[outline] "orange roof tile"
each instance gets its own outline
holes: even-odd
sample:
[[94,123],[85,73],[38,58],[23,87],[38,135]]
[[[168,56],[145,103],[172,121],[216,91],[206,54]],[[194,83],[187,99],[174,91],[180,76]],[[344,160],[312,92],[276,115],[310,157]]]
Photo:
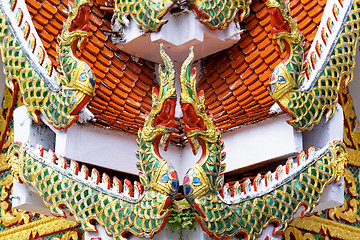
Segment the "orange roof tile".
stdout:
[[[270,17],[264,0],[253,0],[250,15],[243,21],[242,26],[246,30],[241,36],[241,40],[232,47],[228,49],[203,59],[202,68],[199,72],[200,79],[197,87],[205,92],[207,112],[214,116],[214,122],[219,129],[229,129],[243,124],[255,122],[271,117],[268,110],[274,102],[268,92],[268,79],[272,70],[282,59],[270,35]],[[111,15],[101,9],[97,2],[91,5],[89,40],[79,58],[88,63],[93,69],[96,79],[97,86],[95,95],[89,104],[89,108],[95,116],[97,126],[109,126],[115,129],[136,133],[143,124],[145,115],[151,108],[151,88],[158,85],[155,79],[154,64],[141,59],[136,61],[116,47],[111,41],[110,32]],[[36,28],[53,63],[57,67],[56,56],[56,38],[61,30],[68,13],[66,0],[26,0],[28,7]],[[326,1],[294,0],[290,2],[292,16],[297,18],[299,28],[304,34],[307,41],[306,48],[308,49],[316,33]],[[178,143],[184,140],[184,135],[178,134],[178,139],[171,140]],[[176,127],[181,129],[182,125],[180,118]]]
[[[246,30],[241,36],[241,40],[236,45],[229,49],[208,57],[203,60],[203,67],[200,80],[198,84],[200,89],[208,89],[205,86],[209,83],[214,88],[221,84],[222,92],[210,90],[211,94],[211,101],[205,101],[208,106],[207,112],[214,115],[214,120],[218,128],[223,129],[228,129],[243,124],[256,122],[272,116],[269,113],[269,109],[274,102],[270,96],[268,88],[268,80],[273,68],[281,62],[282,58],[271,38],[270,32],[271,28],[270,23],[270,17],[264,0],[258,0],[252,2],[250,15],[243,20],[243,25]],[[314,37],[321,18],[326,1],[292,0],[290,4],[292,17],[297,17],[299,28],[304,34],[307,41],[306,50],[308,50]],[[223,82],[221,69],[226,67],[226,72],[233,72],[227,67],[229,66],[235,70],[229,77],[231,81],[227,79]],[[222,102],[224,106],[220,109],[223,111],[221,115],[217,116],[219,110],[217,101]],[[205,97],[210,97],[205,91]],[[224,100],[225,93],[228,100]],[[219,67],[220,62],[223,66]]]

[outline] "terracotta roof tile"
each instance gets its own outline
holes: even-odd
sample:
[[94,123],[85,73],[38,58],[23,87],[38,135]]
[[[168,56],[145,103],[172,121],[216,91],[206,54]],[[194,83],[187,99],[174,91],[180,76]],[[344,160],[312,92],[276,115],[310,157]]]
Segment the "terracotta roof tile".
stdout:
[[256,69],[260,67],[265,64],[263,60],[261,58],[258,60],[254,61],[251,63],[249,65],[251,69]]
[[291,13],[293,16],[297,16],[299,14],[304,10],[302,4],[299,4],[294,7],[291,7],[292,10]]
[[224,82],[217,88],[215,88],[215,93],[218,95],[222,94],[224,92],[228,89],[228,87]]
[[42,6],[44,10],[45,8],[45,12],[46,11],[51,15],[52,15],[56,14],[58,10],[57,9],[53,4],[54,3],[51,3],[46,0],[42,2]]
[[251,32],[250,30],[250,35],[254,38],[259,35],[259,34],[263,32],[263,27],[261,25],[257,25]]
[[98,103],[93,99],[92,103],[93,104],[89,106],[90,109],[94,109],[95,108],[98,113],[102,113],[103,109],[104,111],[106,107],[105,105],[102,105]]
[[267,32],[263,31],[264,32],[261,32],[258,36],[253,39],[254,43],[256,43],[256,45],[261,44],[261,43],[264,39],[268,37],[268,36]]
[[111,60],[108,59],[104,57],[100,54],[97,55],[97,60],[102,64],[107,67],[109,67],[111,64],[112,63]]
[[231,76],[226,78],[226,82],[228,85],[232,84],[237,81],[239,77],[238,76],[236,73],[233,73]]
[[53,4],[54,7],[60,4],[60,0],[49,0],[49,4],[50,2],[52,6]]
[[103,21],[94,14],[90,14],[89,20],[96,26],[100,27],[103,23]]
[[[43,25],[39,24],[37,21],[33,21],[33,23],[36,29],[39,31],[43,30]],[[29,10],[31,13],[30,7]],[[32,10],[35,11],[36,13],[36,10]]]
[[315,23],[311,22],[305,29],[302,30],[303,34],[308,35],[316,30],[317,26]]
[[93,69],[92,69],[96,77],[97,78],[101,79],[105,78],[106,75],[102,72],[95,68]]
[[52,35],[56,35],[55,36],[59,34],[59,30],[55,28],[50,24],[48,24],[44,26],[45,30],[50,33],[52,33]]
[[243,82],[241,81],[235,81],[231,86],[230,84],[229,89],[233,91],[234,91],[239,88],[239,87],[243,85]]
[[[98,30],[94,32],[94,34],[99,40],[104,42],[105,41],[107,40],[107,36],[99,30]],[[107,48],[103,48],[102,50],[106,49]],[[111,58],[110,55],[109,58]]]
[[[206,101],[209,107],[207,111],[215,116],[216,124],[219,128],[229,127],[229,123],[233,127],[241,124],[264,119],[270,116],[268,112],[270,107],[274,102],[269,95],[268,86],[269,77],[274,67],[279,64],[284,56],[279,53],[276,49],[274,41],[272,41],[270,33],[271,27],[267,8],[264,1],[253,1],[251,7],[252,11],[249,16],[243,22],[244,26],[247,31],[242,34],[241,39],[238,44],[228,50],[229,55],[219,53],[209,57],[203,62],[202,78],[199,82],[199,89],[203,89],[202,86],[209,83],[215,88],[222,84],[224,90],[220,93],[212,88],[204,87],[208,91],[204,95],[212,101]],[[312,4],[317,1],[311,1],[312,6],[304,6],[311,3],[305,0],[305,5],[298,0],[294,0],[290,2],[292,10],[291,11],[292,16],[298,15],[299,25],[303,27],[305,36],[308,41],[307,49],[315,35],[319,20],[311,17],[322,16],[323,6],[320,4]],[[230,67],[236,71],[226,78],[225,82],[218,80],[225,76],[219,73],[218,64],[228,65],[224,60],[230,62]],[[214,101],[220,101],[225,105],[224,109],[220,108]],[[221,121],[216,120],[215,108],[217,114],[221,113]],[[305,8],[313,10],[310,17],[308,12]],[[313,28],[314,24],[316,24],[315,30]],[[233,95],[228,91],[232,91]]]
[[60,21],[60,23],[65,21],[67,19],[65,17],[58,12],[54,15],[54,17],[59,23]]
[[304,10],[309,11],[311,11],[314,7],[318,5],[318,2],[316,1],[312,1],[306,0],[307,3],[303,3],[306,1],[302,0],[302,2],[304,5]]
[[47,42],[51,43],[54,39],[54,36],[50,33],[48,33],[44,28],[43,31],[39,32],[39,35],[43,38],[45,38]]
[[94,63],[96,60],[96,56],[92,55],[90,52],[85,49],[82,51],[82,56],[88,61],[92,63]]
[[137,95],[141,97],[141,101],[146,95],[146,91],[141,90],[138,86],[136,86],[133,88],[133,92],[137,94],[135,95]]
[[256,17],[261,20],[265,18],[268,14],[268,10],[265,6],[265,8],[263,8],[259,11],[256,13]]
[[64,18],[67,18],[68,14],[68,9],[66,4],[59,4],[57,7],[58,12],[57,10],[57,12],[61,14]]
[[[202,68],[199,72],[198,89],[205,90],[207,112],[213,115],[216,126],[221,129],[228,129],[243,124],[258,121],[271,116],[268,112],[270,107],[273,103],[268,90],[268,80],[272,70],[281,60],[279,52],[275,50],[275,46],[270,35],[270,18],[265,2],[261,0],[253,0],[250,15],[241,23],[247,31],[242,33],[240,42],[229,49],[213,55],[203,60]],[[143,60],[135,61],[127,54],[118,49],[111,41],[109,37],[111,14],[106,14],[97,6],[91,5],[89,41],[80,56],[93,68],[96,78],[96,94],[89,104],[89,108],[95,115],[97,126],[108,126],[136,134],[138,128],[143,125],[145,113],[151,109],[151,87],[157,86],[153,64]],[[33,0],[26,0],[36,28],[53,63],[57,66],[56,57],[56,38],[60,31],[68,13],[66,0],[45,0],[46,5]],[[297,16],[299,23],[299,27],[304,33],[307,40],[307,50],[315,35],[326,1],[293,0],[290,2],[291,8],[291,14]],[[53,40],[44,39],[49,36]]]
[[[107,102],[111,101],[110,100],[110,97],[104,94],[105,93],[101,90],[99,92],[98,90],[97,96],[101,98],[103,100]],[[102,89],[100,87],[102,86],[99,87],[100,89]]]
[[260,21],[259,22],[262,27],[268,26],[270,24],[271,16],[269,15],[268,14],[265,18]]
[[235,96],[239,96],[246,92],[247,91],[247,87],[245,85],[241,85],[240,87],[235,90],[234,89],[234,94]]
[[100,98],[96,95],[96,96],[92,98],[92,101],[94,101],[101,105],[105,107],[108,105],[108,102],[107,102]]
[[290,1],[290,9],[292,10],[292,14],[293,12],[295,7],[299,5],[301,3],[300,0],[294,0]]
[[111,100],[115,102],[117,105],[122,106],[125,104],[125,100],[119,97],[115,94],[111,95]]
[[263,3],[260,1],[256,1],[252,4],[251,9],[256,12],[257,12],[261,11],[264,7]]
[[230,49],[229,49],[228,53],[229,55],[229,59],[234,60],[232,59],[238,58],[238,56],[242,54],[242,49],[238,48],[240,47],[235,47]]
[[[248,109],[249,105],[248,105],[249,103],[251,107],[252,106],[256,103],[251,95],[252,94],[246,95],[244,94],[237,98],[238,102],[239,100],[239,105],[244,106],[245,112],[247,107]],[[243,100],[240,100],[241,99]]]
[[237,102],[234,102],[234,104],[227,106],[224,107],[226,111],[227,109],[228,113],[232,115],[237,114],[243,114],[244,112],[244,110],[239,106]]
[[118,50],[115,54],[116,57],[123,61],[127,62],[129,59],[129,55],[123,52],[119,51]]
[[38,1],[34,0],[28,0],[27,3],[29,5],[33,8],[38,10],[41,9],[41,5]]
[[41,15],[42,16],[48,20],[52,18],[52,15],[43,9],[40,9],[39,12]]
[[308,17],[308,14],[304,11],[302,11],[298,14],[293,16],[296,17],[297,22],[301,22],[302,21],[307,17]]
[[102,80],[102,83],[108,87],[109,89],[114,90],[116,87],[116,83],[115,83],[111,81],[107,78],[106,78]]
[[221,78],[225,79],[229,77],[234,73],[234,69],[230,67],[229,69],[224,72],[220,75]]
[[211,96],[207,96],[205,99],[205,101],[206,105],[210,105],[214,102],[217,101],[217,96],[215,95],[209,95]]
[[52,26],[57,29],[60,30],[63,28],[63,25],[56,20],[57,19],[52,18],[49,22],[51,26]]
[[[228,98],[224,98],[222,101],[223,106],[224,104],[224,108],[226,108],[225,106],[231,105],[233,104],[238,105],[238,104],[235,97],[233,95],[231,91],[229,91],[229,93],[227,97]],[[226,91],[225,93],[227,93]]]
[[128,105],[132,106],[136,108],[138,108],[142,105],[139,104],[141,103],[137,101],[129,97],[128,99],[127,97],[126,104],[130,104]]
[[138,80],[138,75],[133,72],[128,68],[127,67],[124,71],[124,75],[126,76],[133,82],[137,80]]

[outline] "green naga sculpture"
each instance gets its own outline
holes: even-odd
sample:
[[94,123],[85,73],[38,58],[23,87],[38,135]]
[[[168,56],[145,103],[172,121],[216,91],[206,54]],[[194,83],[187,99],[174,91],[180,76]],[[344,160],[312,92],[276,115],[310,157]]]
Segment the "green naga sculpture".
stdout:
[[[320,34],[313,41],[314,50],[309,52],[307,60],[304,59],[304,52],[303,35],[300,33],[296,23],[290,15],[289,3],[279,0],[269,0],[268,5],[271,16],[272,35],[280,47],[280,51],[286,51],[286,57],[273,71],[271,75],[269,84],[271,95],[284,111],[286,111],[293,119],[288,121],[297,131],[311,130],[320,120],[324,114],[328,120],[335,114],[335,105],[338,100],[338,91],[342,84],[346,87],[352,79],[353,71],[355,64],[355,59],[357,40],[359,34],[360,14],[358,1],[351,2],[342,4],[338,3],[333,5],[333,11],[329,13],[335,16],[327,19],[326,26],[318,30]],[[340,18],[339,12],[345,14]],[[344,6],[341,12],[339,9]],[[337,22],[333,21],[337,18]],[[334,28],[338,25],[338,29]]]
[[95,85],[95,80],[91,69],[85,62],[78,59],[74,53],[77,47],[81,48],[84,43],[84,39],[88,34],[89,13],[90,9],[89,0],[79,0],[69,1],[69,16],[66,21],[61,34],[58,38],[59,67],[55,70],[50,61],[35,30],[25,4],[23,1],[0,1],[0,45],[6,79],[6,84],[15,94],[17,88],[27,108],[29,117],[40,125],[40,113],[43,115],[46,121],[58,129],[71,127],[69,126],[78,119],[78,113],[88,102],[94,93]]
[[181,103],[186,135],[193,149],[194,155],[201,146],[202,154],[198,162],[189,169],[184,178],[184,191],[186,199],[196,211],[197,215],[195,217],[204,231],[211,237],[215,239],[228,239],[238,235],[243,239],[254,239],[260,236],[263,230],[272,222],[276,224],[275,233],[280,233],[284,231],[298,209],[302,204],[306,208],[301,215],[312,213],[324,189],[329,183],[339,180],[344,173],[346,161],[345,145],[339,141],[330,143],[322,149],[316,152],[314,148],[309,148],[307,156],[302,151],[296,160],[289,159],[284,166],[279,166],[274,173],[269,172],[263,177],[259,174],[252,183],[248,178],[243,184],[237,182],[231,187],[224,183],[223,173],[225,169],[224,159],[226,155],[223,151],[224,145],[221,139],[221,132],[216,130],[212,121],[207,115],[205,111],[204,97],[203,92],[196,93],[196,70],[190,71],[193,57],[193,52],[191,48],[189,56],[182,66],[181,75]]
[[138,164],[140,183],[135,182],[135,192],[131,183],[125,179],[124,184],[115,177],[111,183],[110,178],[104,173],[101,180],[97,170],[93,169],[91,175],[84,165],[80,171],[77,162],[72,161],[68,169],[65,158],[57,158],[52,151],[46,152],[40,147],[37,151],[24,144],[15,143],[9,148],[7,160],[11,167],[12,175],[22,182],[34,188],[39,194],[55,216],[66,217],[65,212],[60,208],[65,206],[86,231],[96,231],[96,226],[91,222],[95,220],[104,227],[107,233],[115,239],[127,239],[128,232],[138,237],[152,237],[164,228],[167,219],[171,212],[167,207],[171,204],[172,199],[176,196],[179,184],[177,174],[172,165],[161,157],[159,153],[159,146],[163,145],[165,149],[170,131],[175,125],[174,120],[176,97],[174,85],[174,72],[172,63],[161,46],[161,55],[165,64],[165,71],[160,67],[159,72],[161,80],[160,91],[154,90],[152,108],[145,121],[144,128],[139,130],[136,156],[139,160]]
[[182,6],[194,10],[199,21],[211,30],[220,30],[224,29],[237,18],[241,22],[250,12],[250,8],[251,0],[192,0],[188,1],[170,0],[148,0],[144,1],[136,0],[115,0],[115,11],[118,15],[119,22],[126,26],[130,25],[127,17],[130,16],[137,26],[145,32],[159,31],[160,29],[168,20],[162,18],[175,6]]

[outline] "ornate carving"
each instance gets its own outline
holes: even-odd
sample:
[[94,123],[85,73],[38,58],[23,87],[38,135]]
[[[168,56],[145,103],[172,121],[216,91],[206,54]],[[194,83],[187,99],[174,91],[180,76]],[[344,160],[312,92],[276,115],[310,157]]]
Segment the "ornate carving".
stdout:
[[[115,0],[115,11],[117,14],[119,22],[125,26],[129,26],[129,21],[126,16],[130,16],[137,26],[145,32],[158,31],[168,21],[161,18],[174,6],[174,4],[181,1],[175,0],[148,0],[144,1],[134,0]],[[250,5],[253,0],[192,0],[187,2],[181,2],[181,5],[187,5],[195,11],[200,22],[210,29],[214,30],[219,29],[219,30],[224,29],[236,18],[241,21],[250,14]]]
[[[294,219],[290,226],[284,234],[288,236],[287,231],[294,232],[298,232],[294,228],[305,230],[309,232],[318,233],[326,233],[327,236],[331,236],[331,239],[357,239],[360,233],[360,228],[355,227],[348,225],[325,219],[315,216],[310,216],[312,217],[298,218]],[[296,239],[302,239],[301,237]]]
[[154,91],[152,109],[144,124],[144,129],[139,130],[137,146],[139,150],[136,155],[140,161],[137,165],[141,184],[135,182],[134,193],[132,193],[133,186],[128,180],[124,180],[124,187],[117,178],[113,178],[113,186],[110,188],[110,178],[104,173],[101,183],[99,173],[94,168],[90,176],[84,165],[79,172],[79,167],[74,160],[70,165],[70,171],[66,167],[66,160],[62,158],[57,159],[53,152],[45,152],[40,147],[37,155],[24,144],[16,143],[9,149],[8,161],[11,166],[12,175],[21,181],[36,189],[54,215],[66,217],[65,213],[61,208],[66,206],[86,231],[95,231],[96,227],[92,223],[93,219],[99,222],[114,239],[125,239],[125,234],[129,232],[139,237],[150,237],[162,230],[170,213],[167,208],[177,193],[178,187],[178,179],[177,174],[172,165],[162,158],[159,153],[159,144],[165,144],[174,119],[175,95],[173,65],[161,46],[161,52],[165,65],[165,71],[159,70],[161,78],[160,92]]
[[60,238],[61,237],[55,237],[50,240],[82,240],[81,235],[79,231],[69,231]]
[[0,108],[0,155],[1,155],[3,148],[7,135],[10,123],[12,118],[12,114],[16,104],[16,98],[18,90],[18,88],[16,85],[12,92],[7,86],[6,86],[4,90],[4,96],[2,104]]
[[258,174],[253,183],[248,179],[241,185],[238,181],[234,186],[234,196],[230,192],[230,188],[226,183],[223,187],[223,178],[222,173],[226,167],[221,163],[225,156],[222,152],[224,146],[220,138],[220,133],[216,131],[211,120],[204,112],[203,97],[201,91],[198,97],[195,86],[195,71],[190,75],[190,67],[193,56],[191,49],[189,56],[182,66],[181,83],[182,88],[181,99],[186,134],[192,145],[195,154],[198,147],[202,146],[202,155],[200,159],[187,173],[184,180],[184,192],[187,200],[197,211],[196,219],[207,234],[211,237],[217,239],[227,239],[239,234],[246,239],[254,239],[260,235],[265,227],[271,222],[275,222],[277,226],[274,232],[279,233],[284,231],[298,209],[303,204],[306,208],[301,215],[312,213],[324,189],[329,183],[339,180],[344,173],[346,158],[345,145],[341,142],[330,143],[321,150],[316,152],[314,148],[309,148],[307,158],[304,152],[299,153],[297,160],[289,159],[285,166],[279,166],[274,173],[269,172],[263,178]]
[[[299,31],[295,22],[290,15],[289,4],[281,0],[268,0],[269,11],[271,15],[272,33],[280,47],[281,51],[286,51],[287,54],[285,58],[272,72],[269,85],[272,96],[284,111],[294,118],[288,122],[298,131],[311,130],[321,119],[325,113],[327,119],[331,118],[335,111],[335,105],[338,100],[338,91],[341,84],[347,85],[352,79],[356,50],[357,38],[359,31],[357,27],[360,23],[359,10],[357,4],[353,4],[353,7],[350,12],[346,4],[340,8],[345,15],[344,19],[345,23],[339,30],[335,32],[335,27],[332,31],[323,29],[324,34],[336,36],[334,44],[326,41],[323,44],[318,41],[313,42],[321,59],[317,58],[315,52],[307,54],[311,58],[304,61],[304,46],[302,42],[303,38]],[[321,55],[319,50],[322,46],[329,50],[327,55]],[[315,60],[324,62],[324,65],[314,63]],[[338,20],[337,25],[342,26],[342,21]]]
[[253,0],[193,0],[191,6],[197,14],[199,21],[204,24],[208,28],[213,30],[218,29],[225,29],[238,15],[239,21],[241,21],[250,14],[250,5]]
[[358,214],[358,210],[359,202],[356,198],[358,195],[356,186],[357,178],[355,178],[351,172],[347,169],[345,173],[345,181],[348,187],[347,188],[348,193],[351,198],[347,202],[346,198],[342,206],[330,209],[327,211],[327,215],[328,219],[333,220],[342,220],[348,223],[354,223],[359,221],[360,220],[360,216]]
[[44,217],[44,218],[13,228],[0,232],[0,239],[20,239],[24,240],[29,239],[29,240],[33,239],[37,237],[47,236],[56,232],[64,231],[72,229],[76,227],[76,223],[71,221],[66,220],[53,217]]
[[126,26],[130,25],[127,16],[130,15],[133,20],[137,25],[141,29],[146,32],[151,31],[156,31],[160,29],[162,25],[168,21],[161,19],[169,10],[175,1],[169,0],[148,0],[144,1],[134,0],[115,0],[115,12],[117,12],[119,21]]
[[84,62],[75,57],[74,51],[77,47],[81,47],[84,39],[87,35],[89,12],[89,0],[79,0],[69,1],[69,16],[65,24],[59,40],[58,50],[60,63],[60,67],[55,72],[50,61],[32,24],[32,21],[23,6],[26,6],[23,1],[0,1],[0,36],[1,44],[0,46],[4,63],[4,70],[6,77],[6,84],[15,94],[18,85],[29,115],[35,122],[40,123],[39,112],[41,112],[45,119],[57,129],[70,127],[72,123],[78,119],[78,112],[86,105],[93,93],[95,84],[93,74],[89,66]]

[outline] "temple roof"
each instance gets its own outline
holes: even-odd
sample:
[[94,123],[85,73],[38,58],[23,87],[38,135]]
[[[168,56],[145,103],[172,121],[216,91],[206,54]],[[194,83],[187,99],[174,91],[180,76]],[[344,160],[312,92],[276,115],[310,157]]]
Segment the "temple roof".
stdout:
[[[213,116],[216,127],[223,130],[227,130],[244,124],[253,123],[271,117],[269,110],[274,103],[268,89],[268,79],[275,66],[281,62],[282,58],[271,37],[270,17],[265,1],[259,0],[254,0],[251,6],[251,14],[242,22],[242,29],[247,29],[242,34],[241,39],[237,44],[230,48],[210,56],[202,60],[198,87],[205,92],[207,112]],[[138,129],[143,125],[146,113],[151,109],[151,88],[158,85],[155,77],[154,64],[150,62],[130,56],[116,47],[111,40],[111,20],[112,14],[107,3],[98,1],[91,4],[90,25],[90,33],[85,48],[80,55],[80,58],[89,64],[96,76],[96,92],[89,104],[89,109],[95,116],[96,121],[94,124],[132,133],[137,133]],[[56,57],[56,37],[61,31],[63,22],[66,18],[68,13],[66,0],[45,0],[41,1],[25,0],[36,28],[49,55],[55,66],[57,66]],[[292,17],[296,17],[300,31],[305,35],[306,47],[307,52],[314,38],[322,16],[326,1],[295,0],[290,3]]]

